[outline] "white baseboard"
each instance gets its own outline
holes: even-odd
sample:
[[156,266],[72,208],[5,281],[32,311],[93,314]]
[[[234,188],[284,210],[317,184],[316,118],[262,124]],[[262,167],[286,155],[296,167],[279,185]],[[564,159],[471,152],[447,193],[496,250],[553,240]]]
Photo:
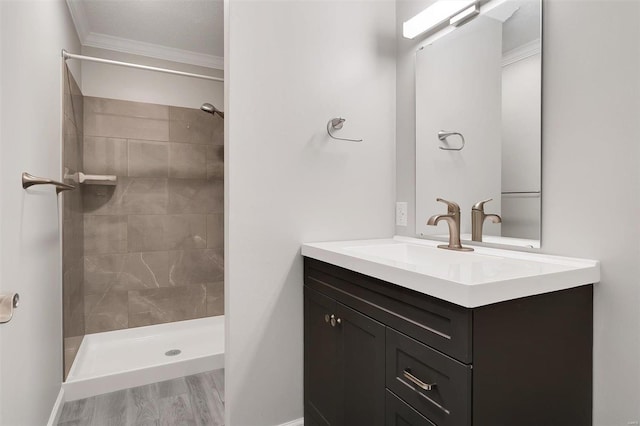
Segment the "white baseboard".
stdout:
[[304,426],[304,418],[300,418],[280,425],[277,426]]
[[56,426],[59,421],[65,401],[64,388],[61,387],[57,398],[52,409],[50,417],[47,423],[47,426]]

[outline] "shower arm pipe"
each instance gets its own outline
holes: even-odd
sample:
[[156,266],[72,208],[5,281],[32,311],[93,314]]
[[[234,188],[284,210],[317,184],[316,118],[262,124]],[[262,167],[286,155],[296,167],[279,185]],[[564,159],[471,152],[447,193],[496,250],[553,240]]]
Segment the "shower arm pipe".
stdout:
[[180,71],[169,69],[124,62],[100,58],[70,53],[63,49],[62,52],[62,56],[64,60],[71,59],[84,60],[94,62],[139,69],[159,72],[208,80],[215,81],[224,82],[224,78],[210,76],[199,74]]

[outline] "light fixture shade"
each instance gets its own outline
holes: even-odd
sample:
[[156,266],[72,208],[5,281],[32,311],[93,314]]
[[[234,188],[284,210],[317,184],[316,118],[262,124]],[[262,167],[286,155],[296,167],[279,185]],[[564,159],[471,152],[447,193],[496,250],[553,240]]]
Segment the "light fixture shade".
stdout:
[[448,21],[453,16],[466,9],[470,6],[476,3],[477,0],[440,0],[430,6],[412,18],[403,23],[403,37],[412,39],[421,34]]

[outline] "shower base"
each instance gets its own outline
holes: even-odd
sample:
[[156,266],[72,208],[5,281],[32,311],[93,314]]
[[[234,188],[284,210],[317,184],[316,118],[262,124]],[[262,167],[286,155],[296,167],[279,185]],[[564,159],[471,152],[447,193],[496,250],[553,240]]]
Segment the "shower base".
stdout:
[[217,369],[224,367],[224,315],[206,318],[85,335],[63,388],[65,401],[72,401],[119,390],[153,383]]

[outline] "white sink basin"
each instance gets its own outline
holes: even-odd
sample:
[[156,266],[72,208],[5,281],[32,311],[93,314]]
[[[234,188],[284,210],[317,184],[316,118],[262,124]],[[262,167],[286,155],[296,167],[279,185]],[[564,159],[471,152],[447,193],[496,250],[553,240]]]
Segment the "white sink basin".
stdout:
[[467,307],[474,307],[598,282],[600,277],[598,261],[562,257],[482,247],[476,247],[474,252],[459,252],[440,249],[436,247],[440,242],[402,237],[387,239],[314,243],[303,244],[302,249],[303,255],[377,278]]
[[388,261],[404,263],[410,265],[430,267],[438,267],[445,264],[450,265],[454,264],[459,265],[482,262],[494,262],[503,258],[502,257],[481,255],[476,253],[474,256],[468,256],[467,253],[445,250],[430,246],[406,243],[400,243],[373,245],[369,245],[350,247],[345,247],[345,250],[363,256],[371,256],[384,259]]

